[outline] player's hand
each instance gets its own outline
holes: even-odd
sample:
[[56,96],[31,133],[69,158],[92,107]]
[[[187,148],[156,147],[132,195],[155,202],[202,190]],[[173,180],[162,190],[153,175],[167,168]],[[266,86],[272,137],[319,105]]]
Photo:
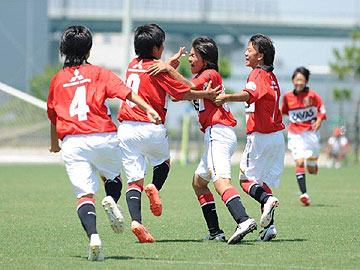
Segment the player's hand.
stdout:
[[322,120],[320,119],[321,120],[316,120],[312,127],[313,127],[313,129],[315,132],[319,130],[321,127]]
[[52,145],[48,147],[49,151],[52,153],[56,153],[60,151],[61,149],[59,145],[58,144],[56,145]]
[[222,94],[220,95],[219,95],[216,97],[214,101],[213,101],[216,106],[220,106],[226,102],[226,96]]
[[179,65],[180,64],[179,60],[181,57],[186,55],[188,53],[185,51],[185,47],[180,47],[177,53],[176,53],[171,57],[168,59],[167,63],[172,66],[172,67],[176,69]]
[[155,60],[156,63],[155,63],[148,67],[147,72],[148,72],[150,76],[154,76],[162,72],[167,72],[168,70],[168,64],[160,60]]
[[156,124],[157,125],[162,123],[161,118],[157,112],[152,108],[149,108],[146,113],[148,118],[151,122],[152,123]]
[[205,98],[212,100],[213,100],[223,91],[220,89],[221,85],[219,85],[215,88],[211,88],[212,84],[212,81],[210,80],[205,91],[207,91],[207,97]]

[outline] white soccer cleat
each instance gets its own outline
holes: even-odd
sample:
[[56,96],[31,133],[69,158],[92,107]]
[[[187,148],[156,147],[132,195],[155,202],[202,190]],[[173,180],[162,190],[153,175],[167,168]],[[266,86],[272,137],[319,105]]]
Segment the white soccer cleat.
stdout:
[[114,199],[110,196],[106,196],[102,201],[102,204],[107,214],[112,228],[115,233],[121,233],[123,232],[125,227],[125,223],[123,215],[123,210],[120,206],[115,203]]
[[260,232],[260,238],[259,236],[258,241],[270,241],[275,238],[276,238],[277,234],[277,231],[275,225],[271,225],[267,228],[266,228]]
[[226,242],[225,235],[223,231],[219,231],[216,235],[212,235],[210,234],[206,236],[205,236],[203,240],[208,241],[213,241]]
[[279,206],[279,201],[276,197],[270,196],[264,206],[264,210],[260,219],[260,225],[265,228],[266,227],[268,226],[273,218],[275,208]]
[[92,234],[90,238],[89,251],[88,261],[104,261],[104,256],[102,250],[102,244],[100,238],[98,234]]
[[302,194],[300,197],[300,201],[306,206],[310,206],[310,198],[308,194],[306,193]]
[[257,229],[257,224],[255,220],[250,218],[245,221],[239,224],[238,225],[234,233],[229,239],[227,242],[229,244],[236,244],[240,242],[247,234],[252,232]]

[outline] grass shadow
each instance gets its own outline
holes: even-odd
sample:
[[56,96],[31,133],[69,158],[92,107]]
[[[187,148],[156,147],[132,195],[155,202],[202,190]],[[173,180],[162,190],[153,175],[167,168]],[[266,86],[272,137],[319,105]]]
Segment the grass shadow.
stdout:
[[156,242],[161,243],[177,242],[181,243],[184,242],[184,243],[189,242],[195,242],[193,243],[200,242],[204,242],[203,240],[193,239],[165,239],[163,240],[156,240]]
[[341,207],[339,205],[335,205],[325,204],[311,204],[311,207]]
[[294,238],[296,239],[275,239],[271,241],[267,241],[270,242],[277,243],[277,242],[281,243],[282,242],[305,242],[308,240],[306,239]]

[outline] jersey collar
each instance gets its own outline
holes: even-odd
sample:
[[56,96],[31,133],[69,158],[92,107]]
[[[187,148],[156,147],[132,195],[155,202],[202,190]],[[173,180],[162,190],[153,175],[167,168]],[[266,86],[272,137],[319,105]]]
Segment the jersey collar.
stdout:
[[263,65],[259,65],[254,68],[260,68],[268,72],[272,72],[274,69],[274,67],[272,65],[270,66]]
[[308,92],[309,91],[309,87],[305,87],[301,92],[297,93],[294,88],[293,93],[295,96],[296,96],[302,93]]

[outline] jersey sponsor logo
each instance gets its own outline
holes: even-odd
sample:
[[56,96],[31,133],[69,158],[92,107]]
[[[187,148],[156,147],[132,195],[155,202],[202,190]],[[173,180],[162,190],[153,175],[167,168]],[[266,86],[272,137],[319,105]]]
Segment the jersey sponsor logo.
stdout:
[[312,103],[312,98],[308,97],[305,97],[302,102],[304,106],[308,107],[312,106],[313,102]]
[[303,122],[307,122],[317,117],[317,108],[314,106],[311,107],[294,110],[290,110],[289,113],[289,118],[290,122],[294,123]]
[[133,68],[129,68],[128,71],[135,72],[145,72],[148,70],[143,69],[142,64],[143,64],[143,60],[140,61],[136,64],[131,67]]
[[245,89],[246,89],[254,91],[256,90],[256,86],[255,82],[251,81],[247,83],[245,87]]
[[88,82],[91,82],[91,79],[84,79],[84,78],[80,73],[78,69],[75,69],[74,73],[74,77],[71,78],[69,83],[63,84],[63,87],[69,87],[81,84]]

